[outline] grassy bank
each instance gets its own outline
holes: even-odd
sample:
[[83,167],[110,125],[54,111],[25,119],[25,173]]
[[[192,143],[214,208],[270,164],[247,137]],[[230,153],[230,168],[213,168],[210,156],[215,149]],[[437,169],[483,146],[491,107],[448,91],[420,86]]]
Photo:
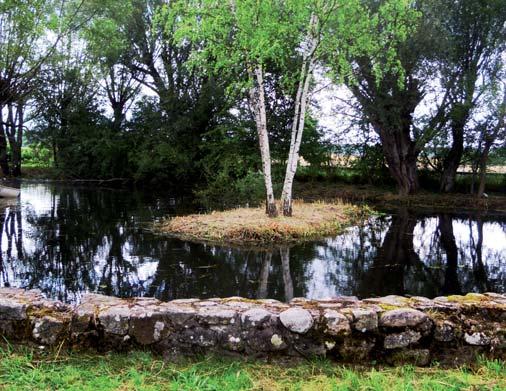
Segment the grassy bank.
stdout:
[[66,178],[59,172],[56,168],[43,166],[39,166],[35,165],[33,166],[27,165],[23,165],[22,170],[22,179],[43,180],[55,180],[53,179],[62,180]]
[[208,214],[198,214],[176,217],[165,221],[155,226],[156,230],[165,233],[187,240],[194,240],[215,243],[224,243],[242,245],[267,244],[274,243],[278,244],[313,239],[336,234],[348,226],[358,223],[367,217],[372,212],[366,207],[359,207],[339,202],[329,203],[320,202],[306,203],[296,201],[293,207],[293,217],[280,216],[275,218],[268,218],[263,207],[251,208],[238,208],[230,210],[213,212]]
[[147,353],[113,354],[100,356],[88,354],[43,353],[31,351],[27,348],[14,350],[5,348],[0,350],[0,389],[13,390],[188,390],[196,391],[205,390],[316,390],[320,391],[331,390],[445,390],[506,390],[506,367],[504,361],[479,361],[472,367],[445,369],[435,366],[427,368],[416,368],[409,366],[390,368],[354,368],[341,366],[326,360],[310,361],[295,364],[281,363],[247,362],[237,360],[213,358],[175,363],[166,362]]
[[368,185],[353,185],[323,181],[324,182],[296,182],[294,190],[295,196],[307,202],[311,202],[315,200],[323,200],[329,202],[337,199],[341,199],[350,202],[364,202],[382,207],[393,207],[404,206],[419,209],[444,210],[477,210],[502,212],[506,212],[506,195],[500,195],[492,194],[487,197],[479,199],[472,195],[459,193],[445,194],[430,192],[422,190],[415,195],[401,196],[392,189],[384,188]]

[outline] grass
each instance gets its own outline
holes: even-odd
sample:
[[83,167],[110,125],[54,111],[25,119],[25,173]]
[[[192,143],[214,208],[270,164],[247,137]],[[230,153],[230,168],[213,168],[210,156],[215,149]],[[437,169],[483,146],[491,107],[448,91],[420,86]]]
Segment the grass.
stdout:
[[375,368],[368,367],[360,368],[345,367],[326,360],[310,361],[302,363],[284,363],[250,362],[212,357],[195,361],[167,362],[144,352],[125,354],[92,355],[81,353],[42,353],[26,348],[0,348],[0,390],[7,390],[190,390],[194,391],[207,390],[309,390],[323,391],[328,390],[386,390],[390,391],[403,390],[506,390],[506,364],[501,360],[480,360],[472,367],[446,369],[435,366],[424,368],[416,368],[411,366]]
[[226,211],[218,211],[207,214],[197,214],[176,217],[165,221],[156,226],[157,230],[183,239],[210,242],[246,245],[251,244],[289,243],[295,241],[308,240],[336,234],[346,227],[361,221],[372,213],[367,207],[359,207],[339,202],[331,203],[319,202],[307,203],[296,201],[293,206],[293,217],[280,216],[275,218],[268,218],[263,207],[251,208],[238,208]]
[[366,202],[376,206],[389,208],[401,206],[412,207],[418,209],[443,210],[486,210],[500,212],[506,212],[506,197],[503,195],[491,195],[487,198],[478,199],[474,196],[470,194],[455,193],[447,194],[436,193],[423,190],[414,195],[404,196],[399,195],[393,189],[382,188],[370,185],[361,185],[339,184],[328,182],[295,182],[294,192],[297,197],[307,202],[315,200],[320,200],[331,201],[335,199],[341,199],[350,202]]

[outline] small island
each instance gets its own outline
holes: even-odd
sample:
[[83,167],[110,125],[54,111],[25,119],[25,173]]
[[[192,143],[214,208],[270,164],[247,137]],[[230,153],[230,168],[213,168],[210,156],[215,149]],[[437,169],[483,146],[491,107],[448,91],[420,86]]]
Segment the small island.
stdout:
[[358,206],[337,201],[333,203],[325,202],[311,202],[295,201],[294,206],[294,213],[292,217],[279,216],[272,218],[267,216],[264,207],[249,208],[245,207],[222,211],[216,211],[206,214],[193,214],[171,218],[155,225],[155,230],[181,239],[220,244],[230,244],[243,246],[252,245],[263,245],[289,243],[318,239],[340,233],[347,227],[358,224],[374,213],[368,206]]

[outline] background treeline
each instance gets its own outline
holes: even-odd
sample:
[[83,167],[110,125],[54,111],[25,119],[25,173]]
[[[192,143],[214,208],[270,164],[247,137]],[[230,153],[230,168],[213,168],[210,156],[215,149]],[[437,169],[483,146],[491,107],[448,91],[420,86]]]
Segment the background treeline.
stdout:
[[[201,197],[227,202],[226,197],[253,202],[264,197],[263,178],[254,116],[245,94],[238,93],[237,72],[213,72],[213,50],[205,57],[205,66],[195,61],[195,55],[214,43],[181,38],[179,22],[192,1],[136,0],[4,0],[0,1],[0,167],[4,175],[20,176],[23,159],[48,163],[68,178],[126,178],[144,184],[171,186],[196,191]],[[318,57],[300,153],[309,166],[302,168],[301,177],[340,177],[344,166],[353,173],[353,181],[395,185],[402,194],[415,193],[422,185],[445,192],[457,190],[457,169],[465,163],[473,174],[463,190],[483,194],[487,167],[491,155],[495,164],[504,164],[506,96],[504,68],[506,35],[506,4],[504,0],[359,0],[362,20],[378,16],[378,37],[392,21],[381,13],[407,7],[417,12],[402,40],[395,43],[395,66],[386,66],[373,51],[347,50],[333,57],[332,50],[341,50],[339,44]],[[270,57],[264,83],[265,95],[269,97],[266,109],[275,188],[278,193],[289,149],[296,88],[285,76],[298,74],[302,56],[294,55],[281,63]],[[337,115],[333,133],[319,123],[320,105],[330,106]],[[322,86],[330,85],[335,93],[322,94]],[[383,46],[389,47],[388,36],[383,35]],[[503,178],[495,190],[505,187]]]

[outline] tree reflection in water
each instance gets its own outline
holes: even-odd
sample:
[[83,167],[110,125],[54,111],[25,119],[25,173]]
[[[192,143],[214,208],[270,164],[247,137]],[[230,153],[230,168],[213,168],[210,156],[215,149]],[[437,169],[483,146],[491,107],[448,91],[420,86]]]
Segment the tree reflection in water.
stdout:
[[506,282],[506,221],[505,217],[441,214],[417,215],[405,209],[400,209],[389,215],[372,219],[361,226],[351,228],[341,235],[321,241],[270,250],[244,250],[184,242],[154,235],[147,229],[147,224],[169,213],[178,213],[183,204],[161,197],[134,192],[41,184],[23,186],[20,203],[0,208],[0,285],[42,289],[49,296],[72,302],[78,300],[81,294],[89,291],[125,297],[134,296],[154,296],[164,300],[185,297],[240,296],[289,300],[295,296],[318,298],[343,294],[365,296],[404,294],[433,296],[474,291],[504,291]]

